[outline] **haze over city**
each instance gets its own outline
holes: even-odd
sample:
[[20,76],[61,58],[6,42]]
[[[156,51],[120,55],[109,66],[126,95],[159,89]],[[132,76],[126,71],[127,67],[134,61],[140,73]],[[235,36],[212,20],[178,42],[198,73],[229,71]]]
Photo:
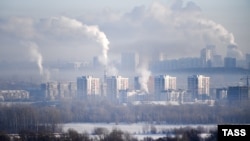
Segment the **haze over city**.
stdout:
[[[42,1],[32,0],[21,1],[17,0],[1,0],[0,5],[0,123],[4,123],[0,128],[0,141],[2,136],[23,138],[22,133],[35,132],[26,137],[39,139],[45,133],[58,133],[58,139],[65,138],[72,139],[71,135],[77,135],[98,141],[105,140],[117,140],[111,138],[117,130],[107,131],[103,128],[95,128],[87,131],[87,126],[91,126],[95,123],[105,123],[107,128],[122,123],[124,128],[129,124],[135,124],[134,133],[130,132],[126,134],[123,129],[119,132],[123,140],[132,140],[132,134],[136,136],[136,140],[145,140],[155,134],[160,135],[156,138],[169,140],[168,135],[175,135],[170,139],[185,140],[186,136],[192,140],[192,136],[189,128],[180,131],[167,128],[171,124],[206,124],[202,130],[194,126],[196,137],[200,139],[216,140],[217,129],[207,128],[207,124],[215,125],[225,123],[234,123],[249,124],[250,76],[250,34],[249,30],[250,20],[249,14],[250,4],[249,0],[128,0],[124,1],[110,0],[94,0],[90,1],[76,0],[69,1],[65,0]],[[78,123],[83,125],[87,132],[82,134],[70,128],[76,129]],[[205,137],[199,136],[203,133],[209,135]],[[47,134],[52,139],[55,135]],[[139,131],[142,125],[143,131]],[[124,139],[125,136],[131,139]],[[139,139],[142,134],[143,138]]]
[[[249,53],[248,27],[249,23],[248,8],[248,1],[243,0],[239,1],[212,2],[198,1],[184,1],[180,0],[174,1],[127,1],[124,5],[118,2],[113,1],[103,2],[96,1],[86,2],[75,1],[71,2],[64,1],[42,2],[27,1],[23,3],[14,0],[10,1],[2,1],[0,30],[1,28],[1,51],[0,57],[1,63],[8,63],[16,66],[21,65],[17,69],[23,68],[20,63],[28,62],[38,66],[38,73],[49,73],[49,69],[42,66],[48,62],[91,62],[95,55],[106,64],[114,65],[120,63],[120,54],[124,52],[134,52],[139,54],[142,64],[147,64],[155,58],[159,58],[159,53],[162,53],[166,59],[176,59],[186,57],[199,57],[201,49],[209,45],[216,45],[216,54],[235,57],[240,60],[245,58],[245,53]],[[231,44],[238,46],[229,52],[227,46]],[[53,6],[48,3],[58,3],[57,6]],[[2,73],[8,76],[12,71]]]

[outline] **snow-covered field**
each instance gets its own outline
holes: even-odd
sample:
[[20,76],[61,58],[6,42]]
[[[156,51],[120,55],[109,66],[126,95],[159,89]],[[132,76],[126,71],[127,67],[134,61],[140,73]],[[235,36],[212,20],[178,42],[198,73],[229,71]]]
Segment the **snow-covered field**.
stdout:
[[66,124],[62,124],[62,127],[63,131],[67,131],[69,129],[73,129],[80,133],[86,132],[90,134],[92,134],[95,128],[100,128],[98,127],[109,129],[107,130],[111,131],[114,129],[119,129],[125,132],[127,132],[136,135],[141,135],[147,133],[148,133],[151,131],[151,127],[154,127],[159,135],[163,130],[170,130],[179,128],[184,127],[196,128],[201,127],[209,130],[217,128],[217,125],[213,124],[208,124],[210,125],[204,124],[199,124],[181,125],[176,125],[160,124],[156,124],[138,123],[134,123],[130,124],[126,123],[121,123],[117,124],[113,123],[68,123]]

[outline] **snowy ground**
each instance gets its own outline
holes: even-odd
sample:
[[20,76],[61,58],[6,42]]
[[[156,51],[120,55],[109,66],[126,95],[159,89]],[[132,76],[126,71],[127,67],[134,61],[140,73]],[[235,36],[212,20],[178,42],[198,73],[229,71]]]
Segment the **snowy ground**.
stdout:
[[[117,124],[113,123],[68,123],[66,124],[62,124],[63,131],[67,131],[69,129],[73,129],[80,133],[86,132],[90,134],[92,134],[95,128],[100,128],[98,127],[109,129],[107,130],[112,131],[112,129],[119,129],[125,132],[127,132],[133,135],[139,139],[143,139],[145,137],[158,138],[166,136],[166,135],[161,132],[165,130],[171,131],[170,130],[179,128],[183,127],[187,127],[194,128],[202,127],[208,130],[215,129],[217,128],[217,125],[211,124],[208,125],[204,124],[200,124],[180,125],[174,125],[160,124],[156,124],[138,123],[129,124],[125,123],[121,123]],[[157,134],[150,134],[151,126],[155,127],[157,132]]]

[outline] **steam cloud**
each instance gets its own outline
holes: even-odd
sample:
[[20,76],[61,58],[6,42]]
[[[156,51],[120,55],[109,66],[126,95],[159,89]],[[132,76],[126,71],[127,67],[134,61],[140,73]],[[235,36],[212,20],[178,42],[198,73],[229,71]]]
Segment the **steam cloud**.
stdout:
[[[203,34],[210,34],[210,36],[214,36],[213,35],[219,39],[222,43],[227,44],[227,52],[226,56],[229,57],[231,57],[239,59],[243,59],[243,55],[241,51],[238,47],[233,34],[227,31],[227,29],[221,25],[214,22],[215,21],[204,19],[200,19],[199,18],[198,23],[202,25],[204,29],[209,29]],[[212,42],[211,40],[210,42]],[[211,32],[213,33],[210,33]]]
[[[209,44],[213,44],[219,47],[217,51],[224,56],[228,45],[238,45],[235,41],[234,35],[230,32],[222,25],[213,21],[202,16],[201,9],[192,2],[188,2],[185,6],[182,0],[178,0],[172,5],[166,5],[158,1],[154,1],[148,8],[142,7],[137,7],[130,13],[126,14],[127,18],[131,21],[138,24],[131,25],[131,28],[137,32],[135,37],[131,33],[131,37],[136,40],[135,43],[137,43],[134,48],[130,49],[139,52],[144,52],[140,54],[152,54],[152,50],[157,50],[160,52],[167,52],[171,49],[171,53],[168,54],[170,58],[173,57],[179,56],[183,57],[184,55],[189,54],[196,55],[201,48],[199,47],[204,47]],[[153,24],[154,28],[153,29],[148,23]],[[139,18],[140,22],[136,23]],[[143,50],[142,50],[140,46],[143,46]],[[143,36],[144,40],[140,38]]]
[[20,43],[24,45],[27,47],[28,47],[28,52],[29,52],[31,57],[31,61],[37,62],[36,63],[37,65],[39,70],[39,74],[41,75],[43,80],[42,81],[46,82],[50,80],[50,72],[49,70],[44,68],[43,65],[43,57],[39,50],[39,48],[37,44],[33,42],[30,41],[26,42],[25,43],[24,41]]
[[228,45],[227,52],[227,57],[230,57],[239,59],[243,59],[243,55],[242,52],[238,49],[237,45],[236,45],[230,44],[232,45]]
[[37,65],[39,69],[40,75],[43,75],[44,72],[42,62],[43,64],[43,58],[40,52],[39,52],[37,44],[36,44],[33,42],[26,42],[25,44],[28,46],[30,54],[32,58],[32,61],[36,61]]
[[198,23],[204,26],[204,28],[207,28],[211,30],[207,30],[207,32],[211,31],[214,33],[211,35],[219,36],[219,39],[223,42],[228,43],[226,44],[238,45],[235,43],[235,39],[233,34],[228,32],[225,27],[224,27],[220,24],[218,24],[211,20],[204,19],[200,19],[199,18]]
[[[243,56],[235,40],[234,35],[227,30],[224,26],[204,17],[201,12],[201,9],[194,2],[183,2],[183,0],[175,0],[172,6],[160,1],[153,1],[151,5],[147,6],[142,6],[136,7],[130,12],[120,15],[111,11],[110,15],[116,19],[109,18],[106,12],[101,15],[91,15],[92,18],[84,17],[88,15],[81,16],[78,20],[64,16],[58,17],[52,17],[36,20],[32,18],[17,17],[7,18],[2,18],[0,24],[1,47],[0,60],[11,60],[28,59],[23,57],[24,51],[22,48],[18,48],[15,41],[24,40],[33,41],[27,46],[32,46],[29,51],[38,66],[40,75],[46,73],[42,64],[43,58],[49,61],[60,60],[82,60],[89,57],[99,55],[99,60],[108,70],[107,71],[113,74],[118,72],[112,65],[110,58],[115,58],[122,52],[127,51],[136,52],[141,56],[145,56],[150,59],[156,58],[155,52],[164,52],[168,58],[172,58],[196,56],[202,48],[209,44],[214,44],[219,48],[215,51],[223,55],[232,56]],[[147,91],[146,84],[150,71],[143,64],[137,71],[143,79],[141,83]],[[108,33],[109,37],[95,25],[89,25],[79,20],[83,18],[86,23],[97,23],[102,26],[102,29]],[[88,42],[85,37],[95,40],[101,48],[93,46],[93,44]],[[111,55],[109,57],[109,39],[112,43]],[[22,54],[14,53],[16,50]],[[39,50],[36,43],[40,46]],[[230,45],[235,47],[226,47]],[[39,53],[40,49],[43,54]],[[14,59],[13,55],[17,54]],[[60,51],[60,53],[53,53]]]
[[108,57],[109,43],[110,43],[106,36],[104,32],[100,31],[99,27],[96,25],[88,25],[84,24],[77,20],[62,16],[63,17],[56,17],[50,18],[48,22],[46,23],[47,27],[44,28],[51,29],[53,33],[51,34],[58,34],[59,37],[62,34],[66,34],[66,35],[74,33],[80,33],[81,36],[85,35],[95,40],[101,45],[102,49],[102,57],[104,58],[100,59],[100,61],[101,63],[106,66],[108,63]]
[[148,69],[148,67],[146,63],[142,63],[140,67],[138,67],[136,71],[137,71],[138,74],[139,72],[139,82],[141,86],[141,90],[146,92],[147,93],[149,92],[148,87],[148,81],[151,74],[151,73]]
[[97,26],[85,26],[87,25],[83,26],[86,28],[87,33],[88,33],[96,38],[97,42],[99,42],[101,44],[102,48],[102,53],[104,61],[105,62],[101,62],[106,66],[108,61],[108,54],[109,46],[108,48],[109,42],[109,41],[103,31],[102,33]]

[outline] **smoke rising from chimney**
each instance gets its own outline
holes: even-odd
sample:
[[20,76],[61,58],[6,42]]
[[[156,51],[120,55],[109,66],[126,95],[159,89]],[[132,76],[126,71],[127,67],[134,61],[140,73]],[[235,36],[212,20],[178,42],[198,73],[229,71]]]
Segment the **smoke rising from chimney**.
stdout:
[[227,57],[230,57],[238,59],[243,59],[243,53],[238,49],[237,45],[231,44],[229,46],[228,44],[227,51]]
[[148,87],[148,81],[151,74],[152,73],[148,70],[148,66],[147,63],[143,63],[140,65],[141,66],[137,68],[136,72],[139,73],[139,82],[141,86],[141,90],[146,92],[147,93],[149,92]]
[[49,81],[50,79],[50,72],[49,70],[44,68],[43,65],[43,57],[39,50],[39,48],[37,44],[33,42],[29,41],[24,42],[23,40],[21,43],[22,44],[28,48],[28,51],[30,55],[31,59],[31,61],[37,62],[35,63],[37,64],[39,71],[39,73],[42,77],[42,81],[45,82]]
[[[95,15],[84,14],[75,18],[62,16],[39,18],[34,18],[14,17],[15,20],[9,18],[2,18],[0,24],[1,43],[2,43],[0,56],[1,60],[14,59],[12,60],[27,59],[22,56],[27,52],[15,53],[22,49],[17,46],[15,41],[20,40],[27,40],[32,41],[38,44],[43,54],[40,60],[46,59],[46,61],[65,60],[84,60],[97,55],[99,62],[109,70],[113,58],[117,57],[119,53],[126,51],[132,51],[150,58],[158,58],[153,54],[154,50],[166,53],[167,59],[171,59],[183,57],[192,57],[197,56],[201,47],[208,44],[212,44],[216,45],[218,54],[227,55],[227,48],[228,44],[237,45],[234,35],[224,27],[213,20],[204,17],[200,8],[193,3],[184,2],[183,0],[175,1],[172,6],[162,1],[155,1],[147,6],[142,5],[126,13],[119,13],[112,11],[108,11],[111,13],[103,13]],[[231,50],[247,49],[247,45],[241,45]],[[117,18],[114,20],[109,20],[108,15],[113,15]],[[112,49],[109,50],[110,41],[112,41]],[[40,73],[45,73],[45,69],[40,69]],[[99,26],[88,24],[90,23],[97,23]],[[236,39],[244,40],[240,36]],[[112,75],[115,70],[111,69]],[[17,54],[15,57],[10,54]],[[16,49],[10,49],[11,46]],[[60,49],[60,53],[53,53],[59,51]],[[38,63],[42,67],[41,63]]]
[[[209,29],[205,31],[208,32],[206,33],[214,36],[218,38],[222,43],[226,44],[227,48],[225,51],[227,52],[226,56],[229,57],[231,57],[239,59],[243,59],[243,55],[241,51],[238,47],[237,43],[235,41],[234,35],[228,31],[227,30],[226,28],[219,24],[218,24],[211,20],[203,19],[199,19],[198,22],[200,24],[206,29]],[[212,33],[212,34],[209,33],[213,32]]]
[[222,26],[222,25],[215,22],[211,20],[205,19],[198,19],[198,23],[202,26],[204,26],[204,28],[209,29],[211,30],[207,30],[207,32],[211,32],[215,33],[211,35],[213,35],[218,36],[221,41],[227,44],[237,45],[235,41],[234,35],[226,30],[226,28]]
[[44,72],[43,68],[43,66],[42,62],[43,64],[43,59],[42,55],[39,51],[37,44],[36,44],[33,42],[25,42],[27,43],[23,43],[29,48],[29,50],[31,57],[32,61],[35,61],[36,62],[39,69],[40,76],[41,74],[42,76]]
[[60,17],[54,17],[49,19],[47,25],[46,23],[46,28],[50,29],[52,30],[50,31],[55,33],[52,33],[60,36],[63,34],[67,35],[77,34],[84,35],[92,39],[93,39],[101,45],[102,49],[102,55],[101,59],[99,59],[102,64],[106,66],[108,63],[108,57],[109,43],[110,43],[106,36],[104,32],[101,31],[97,25],[87,25],[75,19],[70,18],[62,16]]
[[86,29],[87,33],[95,37],[97,42],[99,42],[101,44],[102,48],[102,55],[104,60],[100,62],[104,63],[102,64],[106,66],[108,62],[108,54],[109,46],[108,48],[109,42],[109,41],[106,36],[105,33],[99,30],[98,26],[90,26],[84,25],[84,26]]

